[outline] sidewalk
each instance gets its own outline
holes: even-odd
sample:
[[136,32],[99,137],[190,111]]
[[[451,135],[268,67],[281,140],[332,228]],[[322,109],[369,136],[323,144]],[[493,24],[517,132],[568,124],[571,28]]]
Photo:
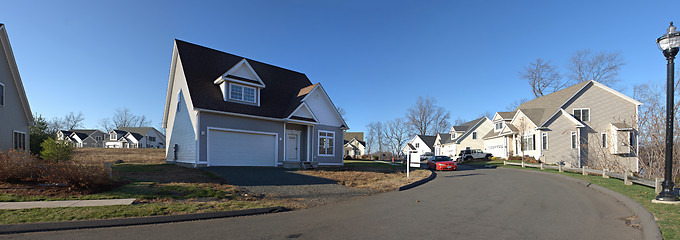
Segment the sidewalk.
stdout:
[[0,202],[0,209],[17,209],[40,208],[47,208],[70,207],[100,206],[123,205],[130,205],[137,199],[131,198],[129,199],[114,199],[92,200],[81,200],[59,201],[40,201],[18,202]]

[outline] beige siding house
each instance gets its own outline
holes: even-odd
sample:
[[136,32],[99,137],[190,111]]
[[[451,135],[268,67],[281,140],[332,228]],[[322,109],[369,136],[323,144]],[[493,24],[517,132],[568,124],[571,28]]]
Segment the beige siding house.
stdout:
[[[638,171],[637,144],[637,124],[638,108],[641,103],[592,79],[522,104],[515,110],[515,114],[507,125],[509,131],[514,138],[503,147],[507,149],[516,149],[516,151],[506,150],[509,155],[521,155],[530,156],[550,164],[562,162],[567,166],[576,167],[587,166],[600,169],[604,168],[616,171],[627,170]],[[491,131],[485,138],[487,148],[501,144],[497,138]]]
[[4,25],[0,23],[0,151],[10,149],[29,150],[29,126],[34,124],[34,122],[28,101],[9,41],[7,33]]
[[462,124],[457,126],[452,126],[448,134],[438,134],[438,135],[434,144],[435,151],[435,155],[444,155],[452,157],[457,156],[460,150],[471,149],[484,149],[484,142],[483,138],[488,132],[493,130],[494,126],[487,117],[482,117]]

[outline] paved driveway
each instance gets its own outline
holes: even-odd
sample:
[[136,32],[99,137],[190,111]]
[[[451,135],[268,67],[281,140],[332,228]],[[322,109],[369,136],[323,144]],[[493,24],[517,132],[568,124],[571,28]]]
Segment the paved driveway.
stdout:
[[295,170],[288,170],[283,168],[263,167],[209,167],[204,169],[223,177],[230,184],[239,186],[254,194],[262,194],[268,196],[296,202],[302,207],[308,207],[350,199],[355,197],[372,193],[370,190],[347,187],[339,184],[332,180],[305,175],[295,173]]
[[385,193],[297,211],[265,215],[152,225],[10,235],[1,237],[24,239],[279,239],[289,238],[312,239],[642,239],[641,232],[637,229],[627,226],[623,219],[634,214],[612,198],[573,182],[566,182],[548,175],[510,169],[477,169],[461,166],[461,170],[453,172],[438,172],[438,178],[426,184],[406,191]]

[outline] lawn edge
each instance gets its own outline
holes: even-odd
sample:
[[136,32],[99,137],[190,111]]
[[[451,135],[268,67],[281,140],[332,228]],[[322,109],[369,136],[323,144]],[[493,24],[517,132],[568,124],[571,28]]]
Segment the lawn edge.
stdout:
[[431,172],[430,176],[409,184],[402,186],[398,189],[398,191],[402,191],[406,190],[419,186],[428,182],[436,178],[437,175],[435,171],[430,170]]
[[663,239],[661,231],[652,213],[639,203],[620,193],[602,186],[579,179],[560,174],[526,169],[506,168],[502,169],[508,169],[542,174],[554,176],[570,181],[574,182],[609,196],[620,202],[639,217],[641,225],[641,231],[644,239]]
[[215,212],[172,215],[128,218],[106,219],[102,219],[79,221],[55,222],[16,224],[4,224],[0,225],[0,234],[11,234],[33,232],[53,231],[113,227],[139,225],[179,222],[234,217],[274,213],[290,211],[290,209],[280,206],[274,207]]

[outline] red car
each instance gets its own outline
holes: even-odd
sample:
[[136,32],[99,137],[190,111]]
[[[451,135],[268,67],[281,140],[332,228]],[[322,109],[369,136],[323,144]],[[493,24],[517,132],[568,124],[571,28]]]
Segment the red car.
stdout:
[[427,160],[427,162],[429,169],[436,170],[457,170],[457,163],[447,156],[433,156]]

